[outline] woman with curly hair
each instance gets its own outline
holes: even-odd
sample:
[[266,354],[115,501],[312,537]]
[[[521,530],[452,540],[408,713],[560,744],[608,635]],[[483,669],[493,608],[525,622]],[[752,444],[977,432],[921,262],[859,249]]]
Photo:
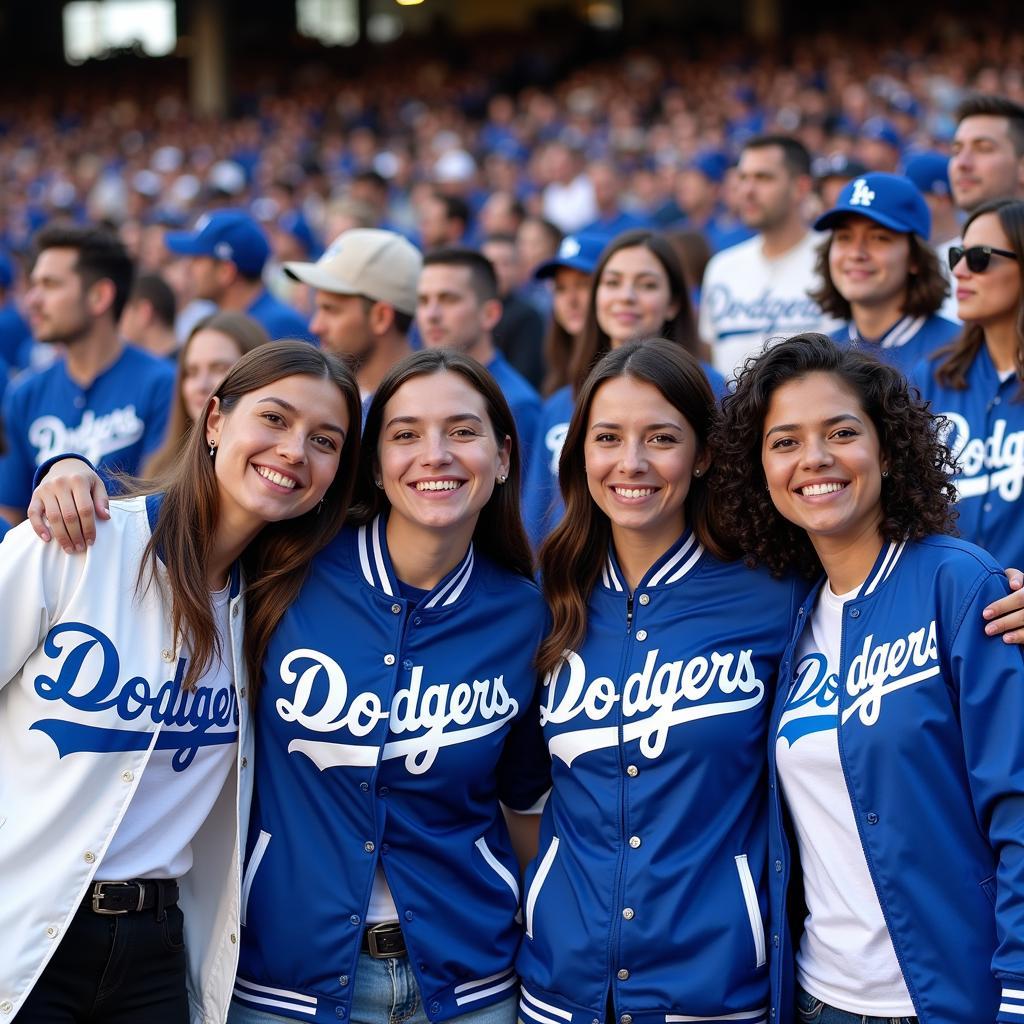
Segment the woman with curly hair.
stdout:
[[966,328],[955,342],[934,354],[930,363],[921,363],[913,377],[935,412],[945,416],[950,430],[947,439],[957,460],[958,526],[963,536],[992,551],[997,558],[1015,565],[1024,564],[1024,531],[1021,527],[1024,485],[1024,201],[1000,200],[978,207],[966,223],[962,245],[951,248],[949,256],[955,283],[959,314]]
[[823,574],[798,613],[783,662],[769,727],[771,980],[773,1020],[844,1024],[917,1020],[925,1024],[1020,1020],[1024,1013],[1024,702],[1024,660],[1019,647],[987,641],[982,625],[984,604],[1007,597],[1007,582],[987,552],[952,537],[951,461],[930,414],[899,372],[856,350],[841,349],[823,335],[799,335],[746,363],[716,434],[722,520],[755,562],[775,571]]

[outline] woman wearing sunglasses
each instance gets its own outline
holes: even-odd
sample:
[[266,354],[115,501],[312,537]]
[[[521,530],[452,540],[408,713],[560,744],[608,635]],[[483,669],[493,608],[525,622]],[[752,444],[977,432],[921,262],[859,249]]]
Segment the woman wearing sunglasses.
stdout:
[[1024,477],[1024,256],[1024,201],[998,200],[979,207],[965,225],[962,247],[951,247],[949,254],[960,316],[966,327],[958,339],[919,365],[914,377],[933,412],[949,419],[948,439],[957,462],[958,530],[963,537],[986,548],[1005,564],[1020,565],[1024,555],[1024,531],[1020,526]]

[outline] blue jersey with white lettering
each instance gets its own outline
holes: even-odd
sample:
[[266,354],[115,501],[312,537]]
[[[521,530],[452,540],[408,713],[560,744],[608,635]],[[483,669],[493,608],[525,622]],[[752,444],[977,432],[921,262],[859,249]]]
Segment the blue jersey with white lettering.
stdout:
[[937,315],[917,317],[905,316],[892,325],[879,339],[863,339],[852,319],[830,335],[831,339],[840,344],[847,344],[873,354],[883,361],[901,370],[905,375],[909,375],[920,361],[929,357],[940,347],[953,341],[964,330],[961,324],[954,323]]
[[3,401],[3,415],[8,451],[0,457],[0,505],[24,509],[28,505],[35,468],[53,456],[72,451],[86,456],[111,488],[110,473],[136,473],[143,460],[163,442],[174,385],[175,368],[166,360],[127,345],[116,361],[84,388],[70,377],[62,358],[43,371],[23,376],[11,384]]
[[[546,399],[541,410],[532,447],[532,457],[525,479],[522,507],[525,528],[535,551],[564,517],[564,505],[558,481],[558,466],[565,437],[575,404],[571,386],[567,385],[555,392]],[[701,365],[716,397],[720,399],[726,393],[727,387],[724,377],[703,361]]]
[[235,998],[250,1006],[295,1019],[326,1023],[348,1018],[365,919],[378,863],[392,892],[425,1013],[431,1021],[442,1021],[508,998],[517,983],[513,963],[520,939],[518,870],[498,801],[525,810],[547,790],[547,778],[529,767],[529,749],[543,762],[536,729],[523,728],[528,714],[536,715],[533,658],[545,627],[546,610],[535,583],[498,567],[471,548],[458,566],[414,605],[404,596],[388,554],[384,519],[345,531],[313,561],[309,577],[272,638],[264,664],[264,681],[257,708],[259,746],[243,893],[242,945]]
[[610,993],[616,1019],[642,1024],[764,1022],[769,989],[765,936],[767,820],[765,745],[777,671],[805,584],[714,558],[687,532],[652,566],[631,596],[613,551],[589,600],[586,637],[542,683],[540,719],[551,760],[552,791],[543,813],[539,855],[526,872],[523,945],[516,964],[522,980],[520,1017],[527,1024],[587,1024],[604,1019]]
[[[821,687],[839,691],[839,754],[863,851],[903,976],[921,1024],[1024,1020],[1024,713],[1024,657],[1020,648],[985,636],[982,608],[1009,593],[1004,575],[989,555],[972,544],[946,536],[884,546],[859,595],[844,604],[839,679],[822,679]],[[800,935],[791,933],[793,903],[800,905],[799,867],[792,855],[796,843],[783,814],[772,741],[769,747],[772,1020],[793,1021],[794,955]],[[769,734],[795,744],[812,729],[817,693],[793,692],[796,647],[819,591],[815,588],[799,611],[782,667]]]
[[912,378],[930,404],[933,413],[947,417],[949,428],[947,440],[957,461],[958,531],[962,537],[990,551],[1003,566],[1024,566],[1024,503],[1021,498],[1024,481],[1024,401],[1017,396],[1022,384],[1014,373],[1001,381],[986,347],[982,345],[967,373],[967,387],[963,391],[939,384],[934,375],[935,362],[918,364]]

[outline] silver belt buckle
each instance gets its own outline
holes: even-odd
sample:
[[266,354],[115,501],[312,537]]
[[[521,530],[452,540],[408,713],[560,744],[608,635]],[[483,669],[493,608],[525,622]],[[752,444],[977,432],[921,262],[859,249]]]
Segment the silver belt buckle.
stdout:
[[372,958],[379,959],[386,959],[395,958],[403,955],[403,953],[395,952],[381,952],[377,944],[378,932],[393,931],[395,927],[394,923],[390,922],[386,922],[371,926],[366,929],[367,942],[369,954]]
[[100,907],[100,900],[104,898],[103,887],[107,885],[124,885],[135,884],[139,891],[139,898],[136,912],[142,911],[145,898],[145,889],[144,884],[127,882],[95,882],[92,889],[91,904],[93,912],[97,914],[112,916],[127,914],[129,910],[125,909],[117,910]]

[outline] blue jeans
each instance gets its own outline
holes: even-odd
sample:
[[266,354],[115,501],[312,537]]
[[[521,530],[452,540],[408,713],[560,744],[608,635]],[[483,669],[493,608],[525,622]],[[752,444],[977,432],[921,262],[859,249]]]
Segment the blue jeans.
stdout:
[[796,1024],[917,1024],[918,1017],[877,1017],[853,1013],[830,1006],[798,987],[796,999]]
[[[378,960],[365,953],[360,953],[354,983],[353,999],[349,1016],[350,1024],[431,1024],[422,1007],[415,975],[406,956]],[[450,1024],[516,1024],[519,991],[516,985],[505,1000],[453,1018]],[[292,1019],[264,1012],[233,1000],[228,1017],[228,1024],[292,1024]]]

